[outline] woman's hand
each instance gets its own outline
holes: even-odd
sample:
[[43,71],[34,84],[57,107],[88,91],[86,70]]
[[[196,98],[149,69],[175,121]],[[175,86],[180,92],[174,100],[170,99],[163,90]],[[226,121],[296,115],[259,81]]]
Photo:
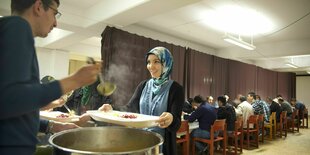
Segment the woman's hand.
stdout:
[[163,112],[160,116],[158,121],[155,122],[157,122],[159,127],[162,128],[166,128],[172,123],[173,119],[173,115],[171,113],[167,112]]
[[110,104],[104,104],[97,110],[101,111],[105,111],[106,112],[114,109],[112,107]]

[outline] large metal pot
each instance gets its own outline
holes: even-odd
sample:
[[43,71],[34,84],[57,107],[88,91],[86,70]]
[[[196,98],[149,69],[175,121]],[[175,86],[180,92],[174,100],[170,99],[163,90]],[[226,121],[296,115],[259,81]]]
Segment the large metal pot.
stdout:
[[139,129],[120,127],[112,127],[93,127],[81,128],[63,131],[55,134],[50,137],[49,142],[53,145],[55,150],[53,154],[99,154],[108,155],[112,154],[133,155],[149,155],[160,154],[159,150],[159,146],[163,144],[163,138],[159,134]]

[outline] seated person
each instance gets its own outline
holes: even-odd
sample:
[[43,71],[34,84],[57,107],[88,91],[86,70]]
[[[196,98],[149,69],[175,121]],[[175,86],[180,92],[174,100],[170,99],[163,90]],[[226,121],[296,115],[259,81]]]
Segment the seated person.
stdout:
[[[66,103],[67,105],[70,109],[75,111],[75,114],[79,115],[83,115],[87,110],[95,110],[102,106],[102,104],[111,104],[112,101],[110,97],[108,96],[104,96],[98,93],[97,89],[97,85],[101,82],[98,80],[96,82],[88,86],[82,87],[74,91],[73,93],[68,99]],[[57,110],[65,112],[67,112],[67,110],[63,107],[62,107],[55,109]]]
[[217,99],[217,100],[219,104],[219,108],[217,114],[217,119],[226,119],[227,129],[227,133],[233,133],[236,119],[236,114],[234,109],[231,105],[226,103],[227,101],[225,97],[226,96],[219,96]]
[[277,99],[279,100],[278,101],[281,106],[282,110],[283,111],[287,111],[287,117],[291,117],[291,116],[293,112],[292,108],[290,104],[286,102],[284,102],[284,101],[281,97]]
[[[96,82],[88,86],[82,87],[78,89],[77,89],[70,94],[64,95],[60,98],[52,102],[48,105],[40,109],[41,110],[49,110],[60,111],[68,114],[68,110],[62,105],[66,104],[70,109],[75,114],[80,116],[79,121],[75,122],[78,126],[87,126],[88,121],[92,119],[91,118],[88,114],[84,113],[88,110],[93,110],[97,109],[104,103],[111,103],[111,99],[108,97],[100,95],[97,91],[97,86],[100,82],[98,79]],[[54,81],[55,79],[54,77],[47,75],[41,79],[41,83],[45,84]]]
[[193,99],[192,98],[188,98],[186,102],[185,100],[185,103],[183,105],[182,111],[188,114],[192,113],[194,110],[192,106],[192,103]]
[[292,98],[291,100],[291,104],[296,110],[297,108],[299,112],[299,116],[300,122],[301,124],[301,120],[303,116],[302,115],[302,110],[303,112],[306,108],[304,104],[296,100],[296,98]]
[[[198,120],[199,124],[199,128],[195,129],[191,132],[191,137],[197,137],[201,138],[210,139],[210,136],[211,124],[212,126],[217,117],[216,111],[214,107],[209,104],[206,103],[200,95],[199,96],[195,96],[192,104],[195,108],[196,107],[198,108],[189,116],[188,120],[189,122],[193,122],[196,120]],[[206,147],[206,144],[198,142],[195,143],[198,152],[203,152],[205,147]],[[219,135],[217,134],[219,133],[215,133],[215,136]]]
[[[89,114],[85,111],[92,110],[96,110],[102,106],[104,104],[110,104],[112,103],[112,99],[108,96],[104,96],[98,93],[97,89],[97,85],[100,84],[99,78],[96,82],[88,86],[85,86],[75,90],[68,98],[66,102],[66,105],[71,109],[69,110],[73,110],[75,114],[80,116],[80,121],[76,122],[77,125],[81,126],[85,126],[94,125],[93,123],[94,121],[96,125],[102,126],[109,125],[109,123],[101,122],[97,122],[91,118]],[[55,109],[55,110],[64,112],[68,112],[66,108],[64,107],[60,107]]]
[[260,95],[256,95],[256,102],[257,102],[263,106],[264,114],[264,120],[265,122],[269,122],[270,112],[270,108],[268,104],[263,100],[261,99]]
[[[248,119],[251,115],[254,115],[254,110],[251,104],[247,101],[245,96],[241,96],[240,98],[240,102],[242,103],[238,104],[237,108],[235,109],[236,113],[236,115],[244,117],[243,118],[243,128],[247,128],[247,123],[246,123]],[[252,125],[250,125],[250,128],[252,128]]]
[[279,103],[277,98],[273,99],[275,100],[272,100],[270,107],[270,113],[275,112],[276,112],[276,121],[279,122],[280,122],[280,115],[282,111],[282,109]]

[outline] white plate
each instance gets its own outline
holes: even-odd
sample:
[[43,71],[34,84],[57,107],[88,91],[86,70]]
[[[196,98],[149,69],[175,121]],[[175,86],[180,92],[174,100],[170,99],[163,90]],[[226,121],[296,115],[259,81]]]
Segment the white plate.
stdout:
[[[128,112],[114,111],[105,112],[96,110],[91,110],[86,112],[89,114],[90,114],[91,117],[97,121],[99,121],[111,123],[125,126],[137,128],[141,128],[157,126],[157,124],[155,121],[159,120],[159,116],[154,116],[146,115],[135,113]],[[121,117],[124,115],[131,115],[138,116],[135,118],[125,118]]]
[[69,115],[68,113],[64,113],[59,111],[40,111],[40,117],[44,119],[52,120],[62,122],[72,122],[79,121],[79,116],[75,115],[63,118],[61,117],[56,117],[59,116],[62,114]]

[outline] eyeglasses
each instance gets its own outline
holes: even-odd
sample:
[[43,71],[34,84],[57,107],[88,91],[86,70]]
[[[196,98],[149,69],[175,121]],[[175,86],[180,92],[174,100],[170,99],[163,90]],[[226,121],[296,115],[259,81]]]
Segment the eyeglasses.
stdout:
[[55,18],[58,19],[60,18],[62,14],[57,10],[50,6],[48,6],[49,8],[56,12],[55,14]]

